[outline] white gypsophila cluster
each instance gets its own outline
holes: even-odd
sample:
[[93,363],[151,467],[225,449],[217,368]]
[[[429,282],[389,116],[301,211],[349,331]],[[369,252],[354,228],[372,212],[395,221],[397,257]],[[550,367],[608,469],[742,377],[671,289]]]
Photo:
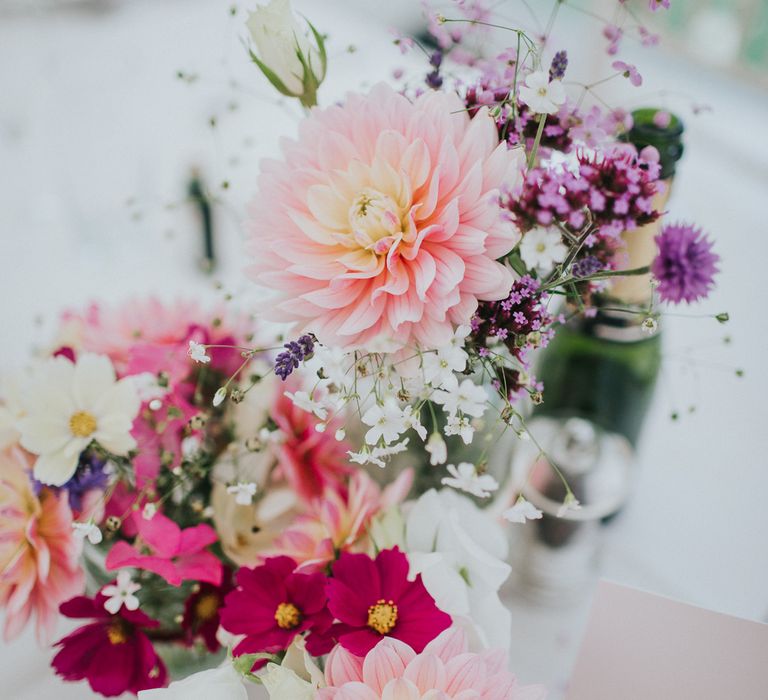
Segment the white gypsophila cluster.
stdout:
[[[373,464],[383,467],[389,457],[406,450],[409,431],[415,432],[422,442],[432,465],[444,464],[448,458],[444,436],[458,435],[467,446],[473,439],[476,421],[482,417],[488,407],[489,399],[486,389],[464,374],[469,357],[464,345],[471,328],[465,325],[457,328],[447,346],[426,350],[405,350],[395,355],[359,351],[347,352],[317,344],[312,358],[308,359],[297,372],[302,387],[284,393],[298,407],[314,415],[321,421],[316,430],[323,431],[328,423],[339,415],[354,410],[366,430],[359,450],[349,452],[350,460],[358,464]],[[440,422],[435,411],[437,405],[445,414]]]

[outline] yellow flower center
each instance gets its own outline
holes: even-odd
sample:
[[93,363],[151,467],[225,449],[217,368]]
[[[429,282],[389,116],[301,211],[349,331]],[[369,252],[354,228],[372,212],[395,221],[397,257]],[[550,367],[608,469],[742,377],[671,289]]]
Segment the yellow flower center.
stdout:
[[301,621],[301,613],[297,607],[291,603],[283,602],[278,605],[274,615],[276,621],[279,627],[283,629],[292,629],[298,626]]
[[368,608],[368,618],[367,625],[382,635],[389,633],[395,627],[398,617],[398,609],[392,600],[386,601],[380,598],[376,603]]
[[112,645],[117,645],[125,643],[128,639],[128,631],[125,624],[120,619],[116,619],[111,623],[107,629],[107,634],[109,641]]
[[220,598],[214,594],[208,594],[210,595],[205,595],[198,600],[195,606],[195,615],[198,620],[203,621],[207,621],[213,619],[218,612],[220,605]]
[[403,214],[397,202],[387,194],[371,188],[366,188],[359,192],[350,207],[348,215],[353,238],[362,248],[372,251],[378,255],[386,253],[396,238],[402,235],[402,226],[401,219]]
[[96,431],[97,427],[97,423],[96,419],[91,413],[84,411],[78,411],[71,416],[69,423],[70,431],[74,436],[84,438],[88,437]]

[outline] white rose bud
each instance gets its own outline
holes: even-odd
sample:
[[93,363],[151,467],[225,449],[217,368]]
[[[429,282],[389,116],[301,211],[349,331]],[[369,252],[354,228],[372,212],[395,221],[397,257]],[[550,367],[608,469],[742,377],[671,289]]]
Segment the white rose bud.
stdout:
[[283,95],[298,98],[306,108],[316,104],[316,93],[325,76],[327,60],[323,38],[307,20],[311,36],[299,26],[292,11],[289,0],[271,0],[267,6],[258,5],[256,10],[250,13],[247,24],[257,52],[250,51],[251,58],[276,89]]

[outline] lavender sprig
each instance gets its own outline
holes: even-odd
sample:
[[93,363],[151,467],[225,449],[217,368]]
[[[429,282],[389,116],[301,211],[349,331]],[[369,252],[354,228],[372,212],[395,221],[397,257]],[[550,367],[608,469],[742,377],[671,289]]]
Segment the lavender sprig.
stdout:
[[299,367],[300,363],[310,358],[314,351],[315,337],[310,334],[304,334],[295,341],[290,341],[284,344],[285,350],[277,355],[274,366],[275,374],[285,381],[292,372]]

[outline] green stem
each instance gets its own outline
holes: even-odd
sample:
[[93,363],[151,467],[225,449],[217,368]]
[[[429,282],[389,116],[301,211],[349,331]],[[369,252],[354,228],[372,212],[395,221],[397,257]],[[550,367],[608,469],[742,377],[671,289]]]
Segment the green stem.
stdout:
[[564,279],[554,281],[542,286],[540,291],[547,291],[553,288],[574,283],[585,282],[615,277],[634,276],[644,275],[650,273],[650,265],[641,267],[623,270],[606,270],[584,277],[577,278],[572,276]]
[[538,128],[529,158],[527,166],[529,171],[532,169],[535,162],[539,145],[542,137],[547,115],[546,113],[542,113],[539,117]]

